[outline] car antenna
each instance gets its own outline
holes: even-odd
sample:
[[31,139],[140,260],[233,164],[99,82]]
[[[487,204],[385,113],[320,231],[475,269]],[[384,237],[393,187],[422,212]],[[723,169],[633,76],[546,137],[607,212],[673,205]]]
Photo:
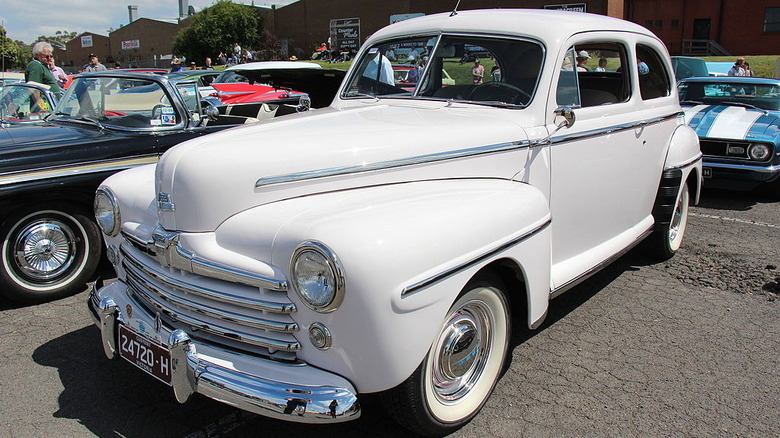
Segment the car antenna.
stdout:
[[450,17],[454,16],[458,14],[457,9],[459,5],[460,1],[461,0],[457,0],[457,2],[454,9],[453,10],[450,15]]

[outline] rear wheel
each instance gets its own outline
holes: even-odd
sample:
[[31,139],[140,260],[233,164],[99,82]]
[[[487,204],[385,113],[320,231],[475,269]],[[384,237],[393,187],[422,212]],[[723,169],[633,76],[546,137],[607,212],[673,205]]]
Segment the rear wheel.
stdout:
[[500,281],[493,278],[470,283],[450,309],[424,361],[411,376],[400,385],[383,394],[383,403],[387,411],[398,423],[415,432],[430,436],[446,435],[461,427],[477,414],[492,392],[501,374],[506,356],[511,327],[509,306]]
[[52,204],[47,206],[39,205],[28,208],[8,218],[1,230],[2,242],[2,265],[0,269],[0,293],[12,300],[29,303],[39,303],[59,298],[81,291],[88,280],[95,272],[100,258],[102,248],[98,227],[85,213],[60,204]]
[[671,258],[681,246],[687,223],[690,198],[689,189],[687,183],[683,183],[680,188],[670,218],[661,218],[656,229],[649,239],[650,248],[653,255],[658,258],[664,260]]

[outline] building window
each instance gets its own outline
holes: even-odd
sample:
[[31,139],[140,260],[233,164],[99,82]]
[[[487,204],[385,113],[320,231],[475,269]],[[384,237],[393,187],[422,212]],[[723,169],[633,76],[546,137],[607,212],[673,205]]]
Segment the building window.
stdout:
[[656,20],[655,23],[655,29],[660,30],[662,30],[663,26],[662,25],[662,21],[660,20]]
[[671,28],[676,29],[679,27],[679,20],[677,19],[672,19],[671,22]]
[[765,17],[763,27],[763,32],[780,32],[780,7],[765,8]]

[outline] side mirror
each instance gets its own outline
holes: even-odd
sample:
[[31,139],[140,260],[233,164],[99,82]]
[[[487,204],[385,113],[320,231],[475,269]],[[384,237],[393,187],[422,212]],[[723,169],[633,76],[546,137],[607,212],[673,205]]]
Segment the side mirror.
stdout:
[[204,107],[203,112],[206,117],[208,120],[213,121],[217,120],[220,114],[218,108],[213,105],[209,104]]
[[563,106],[557,108],[554,112],[555,116],[554,123],[556,124],[556,128],[555,132],[565,127],[568,128],[572,127],[574,124],[576,119],[575,114],[572,107],[567,106]]

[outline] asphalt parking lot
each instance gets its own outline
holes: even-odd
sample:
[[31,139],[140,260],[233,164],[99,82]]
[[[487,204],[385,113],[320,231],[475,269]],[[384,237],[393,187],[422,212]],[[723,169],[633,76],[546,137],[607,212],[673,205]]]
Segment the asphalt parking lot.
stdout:
[[[758,194],[706,191],[699,206],[692,208],[683,248],[670,262],[650,263],[637,249],[552,303],[551,312],[540,331],[516,333],[509,368],[481,413],[453,437],[767,437],[780,435],[780,203]],[[98,332],[87,313],[85,293],[39,306],[20,306],[0,300],[0,437],[244,437],[253,436],[392,437],[410,435],[383,416],[376,399],[365,399],[363,416],[354,422],[324,426],[291,424],[251,415],[197,395],[183,406],[177,403],[169,389],[123,361],[108,361],[102,353]]]

